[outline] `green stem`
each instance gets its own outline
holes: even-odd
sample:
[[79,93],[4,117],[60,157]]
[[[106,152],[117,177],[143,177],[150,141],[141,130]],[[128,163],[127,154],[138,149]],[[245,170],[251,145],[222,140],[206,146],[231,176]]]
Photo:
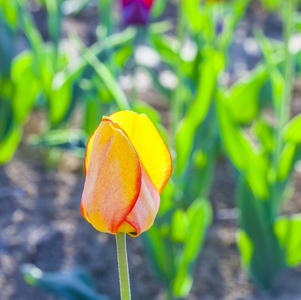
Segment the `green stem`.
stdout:
[[119,275],[120,286],[121,300],[131,300],[130,285],[127,257],[126,244],[126,234],[124,233],[119,233],[116,235],[117,255],[118,259]]
[[284,23],[285,39],[285,45],[286,57],[284,79],[284,83],[285,81],[283,93],[282,100],[278,114],[279,129],[282,130],[283,128],[289,120],[290,116],[290,106],[293,84],[293,77],[294,73],[293,62],[294,58],[289,48],[289,43],[293,32],[294,26],[293,14],[295,5],[294,4],[295,0],[287,0],[284,5],[285,5]]
[[171,288],[169,288],[166,294],[166,295],[165,299],[168,300],[172,300],[173,298],[173,294]]
[[182,108],[182,94],[183,76],[181,68],[181,51],[183,47],[185,35],[184,22],[184,14],[183,1],[181,0],[178,3],[178,17],[177,36],[179,43],[178,59],[176,68],[176,72],[178,80],[178,84],[175,90],[173,99],[172,104],[172,121],[171,119],[172,125],[171,127],[175,137],[176,130],[182,116],[181,114]]
[[[276,173],[277,171],[281,157],[282,150],[284,145],[284,142],[282,134],[282,130],[289,120],[290,116],[290,110],[292,94],[294,77],[294,57],[289,48],[289,44],[294,28],[294,13],[296,6],[296,0],[288,0],[283,2],[284,20],[284,30],[285,48],[286,56],[285,54],[284,78],[284,84],[281,103],[276,107],[276,115],[277,119],[276,132],[276,146],[274,160],[274,169]],[[276,184],[274,191],[274,199],[278,199],[280,195]],[[276,200],[276,205],[280,202]]]
[[111,1],[109,0],[99,0],[98,3],[98,4],[99,24],[102,25],[102,30],[103,28],[102,35],[104,35],[100,38],[105,38],[110,35],[111,21],[112,14],[110,14]]

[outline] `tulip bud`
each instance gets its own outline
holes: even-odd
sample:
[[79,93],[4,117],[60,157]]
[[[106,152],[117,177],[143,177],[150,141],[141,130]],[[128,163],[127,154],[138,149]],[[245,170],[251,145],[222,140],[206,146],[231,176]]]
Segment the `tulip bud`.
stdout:
[[88,142],[85,161],[86,180],[82,197],[81,208],[83,216],[99,231],[115,234],[123,232],[136,236],[150,228],[153,223],[159,208],[160,200],[160,195],[170,176],[172,169],[172,162],[170,152],[153,124],[146,115],[136,113],[129,111],[120,111],[102,119],[100,124]]

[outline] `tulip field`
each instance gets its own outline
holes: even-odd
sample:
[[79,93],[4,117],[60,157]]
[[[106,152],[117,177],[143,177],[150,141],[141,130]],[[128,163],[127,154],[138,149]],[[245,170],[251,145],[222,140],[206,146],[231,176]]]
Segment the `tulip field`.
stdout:
[[170,300],[175,299],[204,300],[301,300],[301,0],[0,0],[0,300],[130,300]]

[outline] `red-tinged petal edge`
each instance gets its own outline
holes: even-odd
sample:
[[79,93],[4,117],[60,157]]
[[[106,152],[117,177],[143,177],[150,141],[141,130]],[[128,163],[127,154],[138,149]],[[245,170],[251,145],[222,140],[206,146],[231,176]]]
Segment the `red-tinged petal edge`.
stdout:
[[88,216],[87,212],[86,211],[84,206],[84,202],[82,200],[81,203],[81,211],[84,218],[89,222],[90,222]]
[[136,232],[130,231],[126,233],[134,237],[139,235],[143,232],[149,229],[152,225],[154,221],[158,211],[160,203],[160,197],[159,193],[154,185],[145,168],[142,164],[141,166],[142,176],[142,181],[140,193],[135,205],[131,211],[127,216],[124,221],[134,228]]

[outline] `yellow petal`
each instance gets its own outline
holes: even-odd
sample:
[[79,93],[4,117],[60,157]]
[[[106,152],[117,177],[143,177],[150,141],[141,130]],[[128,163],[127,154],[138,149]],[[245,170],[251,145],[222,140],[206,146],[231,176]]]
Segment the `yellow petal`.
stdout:
[[167,182],[171,174],[172,168],[172,162],[170,153],[162,138],[153,124],[147,116],[143,114],[140,115],[131,111],[120,111],[109,116],[110,119],[118,123],[118,124],[127,134],[132,144],[135,148],[140,160],[145,167],[152,181],[159,192],[161,193]]
[[137,232],[136,232],[135,228],[134,228],[129,224],[125,221],[123,221],[123,222],[118,229],[118,233],[121,232],[127,233],[131,235],[132,236],[137,236]]
[[82,204],[83,214],[87,219],[97,230],[116,234],[118,229],[134,206],[139,196],[141,185],[141,170],[138,156],[134,148],[128,139],[120,129],[111,121],[103,120],[96,131],[93,138],[90,138],[85,160],[87,167],[87,173],[85,185],[82,198]]

